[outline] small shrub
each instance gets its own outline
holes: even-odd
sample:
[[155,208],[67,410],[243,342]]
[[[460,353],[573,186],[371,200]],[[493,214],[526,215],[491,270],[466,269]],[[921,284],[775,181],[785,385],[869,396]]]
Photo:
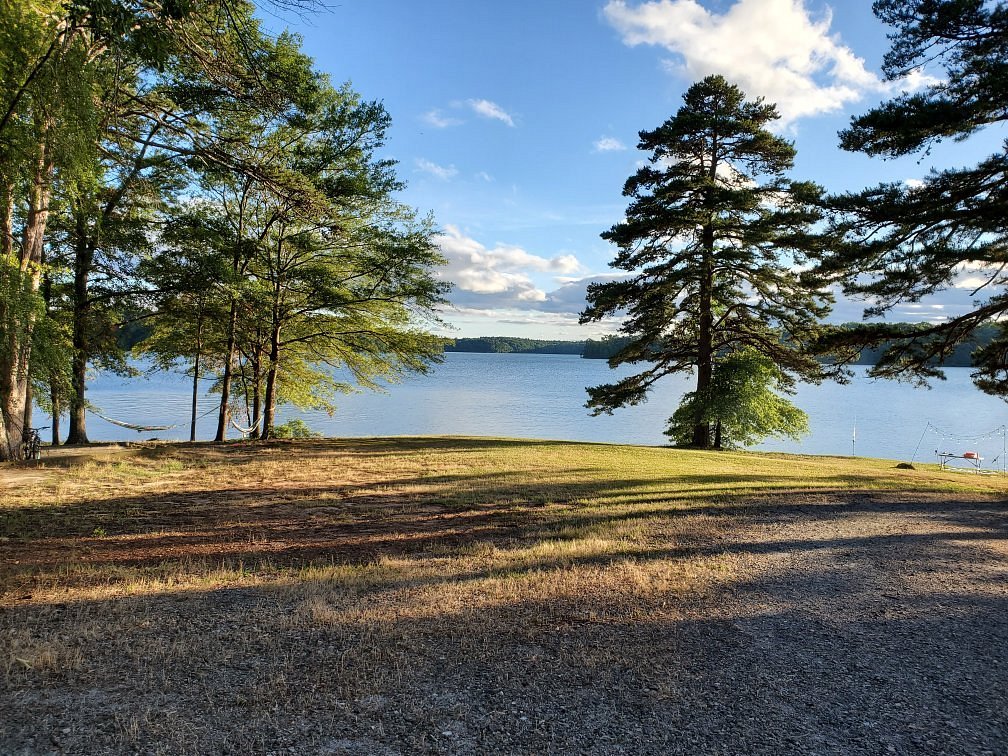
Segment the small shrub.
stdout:
[[305,439],[322,438],[321,434],[314,431],[301,419],[292,419],[283,424],[275,427],[273,434],[275,438],[282,439]]

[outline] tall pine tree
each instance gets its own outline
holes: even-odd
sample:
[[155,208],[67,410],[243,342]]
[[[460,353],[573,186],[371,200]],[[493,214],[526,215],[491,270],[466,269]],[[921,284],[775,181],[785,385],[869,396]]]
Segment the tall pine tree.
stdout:
[[712,393],[714,366],[718,358],[748,348],[770,360],[773,383],[787,391],[799,379],[817,381],[824,375],[820,364],[804,348],[818,333],[818,322],[828,309],[825,295],[803,286],[794,267],[819,250],[820,239],[809,230],[821,217],[816,204],[822,193],[816,185],[786,179],[796,152],[790,143],[765,129],[778,115],[774,105],[746,100],[740,89],[719,76],[711,76],[690,87],[677,114],[653,131],[641,131],[639,148],[652,152],[650,162],[627,180],[623,194],[632,199],[624,220],[601,235],[620,247],[611,267],[632,272],[625,280],[590,285],[582,323],[625,314],[621,330],[630,342],[610,360],[610,366],[650,364],[645,370],[612,384],[589,388],[589,406],[596,414],[643,401],[652,385],[667,374],[696,370],[691,445],[705,449],[717,441],[717,408],[726,404]]
[[[975,166],[934,171],[919,186],[891,183],[835,198],[845,242],[823,261],[821,271],[843,285],[845,293],[870,300],[865,316],[880,316],[900,302],[912,302],[956,285],[964,273],[977,280],[972,309],[941,322],[913,327],[896,324],[873,323],[833,335],[826,344],[848,347],[851,357],[866,345],[889,344],[871,372],[880,376],[924,379],[942,374],[937,364],[985,323],[998,323],[998,337],[974,355],[976,383],[987,392],[1008,397],[1008,330],[1002,323],[1008,308],[1008,225],[1008,143]],[[941,68],[941,80],[921,92],[901,95],[856,118],[840,136],[843,149],[887,157],[924,153],[938,141],[962,139],[1008,120],[1008,3],[980,0],[879,0],[874,7],[879,19],[895,27],[883,70],[894,81],[922,67]]]

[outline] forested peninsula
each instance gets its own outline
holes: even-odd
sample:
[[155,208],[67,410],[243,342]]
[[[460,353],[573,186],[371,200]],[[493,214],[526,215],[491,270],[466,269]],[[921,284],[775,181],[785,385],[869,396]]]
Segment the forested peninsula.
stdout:
[[[444,352],[578,355],[587,359],[608,359],[626,346],[629,339],[616,336],[606,336],[599,339],[573,340],[547,340],[502,336],[488,336],[445,340]],[[959,344],[948,358],[941,363],[947,367],[973,367],[971,356],[973,351],[990,343],[996,335],[996,326],[984,324],[975,331],[972,338]],[[862,365],[875,365],[879,357],[891,344],[883,343],[877,347],[863,349],[860,356],[853,364]]]

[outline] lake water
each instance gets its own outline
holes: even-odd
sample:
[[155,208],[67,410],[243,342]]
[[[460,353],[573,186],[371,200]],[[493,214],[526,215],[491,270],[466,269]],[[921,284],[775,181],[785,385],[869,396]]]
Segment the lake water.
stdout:
[[[416,376],[390,388],[388,394],[364,393],[343,397],[336,415],[281,408],[279,422],[299,416],[313,429],[330,437],[449,434],[521,437],[661,445],[668,442],[662,432],[683,393],[693,388],[690,376],[667,378],[657,386],[646,404],[617,411],[613,416],[590,417],[584,407],[586,386],[610,382],[626,372],[610,370],[604,360],[585,360],[576,356],[451,353],[426,376]],[[772,440],[755,448],[762,450],[817,454],[850,455],[855,427],[857,455],[909,460],[920,440],[919,460],[934,461],[935,448],[957,452],[977,449],[989,464],[1002,453],[1004,439],[1001,433],[970,444],[927,429],[930,424],[949,436],[972,437],[1001,427],[1008,419],[1006,403],[981,393],[971,384],[968,368],[950,368],[947,381],[934,382],[934,389],[916,389],[902,383],[869,380],[861,374],[850,385],[801,386],[793,401],[809,415],[811,434],[800,442]],[[89,413],[88,434],[92,441],[189,438],[190,379],[180,374],[161,373],[149,378],[124,378],[102,374],[90,385],[87,399],[109,417],[138,425],[179,425],[173,430],[145,433],[122,429]],[[217,426],[214,413],[198,421],[198,438],[211,439]],[[214,408],[216,397],[203,397],[200,414]],[[36,425],[46,425],[50,420],[37,413]]]

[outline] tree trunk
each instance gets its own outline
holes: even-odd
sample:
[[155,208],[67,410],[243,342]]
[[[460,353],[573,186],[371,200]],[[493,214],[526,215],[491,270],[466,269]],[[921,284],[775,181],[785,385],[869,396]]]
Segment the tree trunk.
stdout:
[[192,396],[191,425],[190,430],[190,442],[195,442],[196,438],[196,429],[198,406],[199,384],[200,354],[197,350],[194,361],[194,370]]
[[[227,333],[227,343],[225,364],[221,387],[221,398],[215,442],[221,443],[226,440],[227,428],[230,417],[230,410],[229,406],[232,377],[236,358],[237,299],[232,293]],[[232,272],[236,279],[242,268],[242,245],[244,234],[244,213],[247,196],[251,181],[247,180],[239,203],[238,216],[238,223],[232,257]]]
[[66,445],[89,444],[86,429],[86,375],[88,359],[88,329],[90,312],[89,289],[89,278],[93,262],[95,250],[88,237],[85,216],[78,209],[76,220],[76,237],[74,263],[74,289],[72,321],[72,389],[69,405],[70,415],[69,428]]
[[[19,276],[19,267],[15,264],[13,231],[14,191],[13,181],[5,174],[0,185],[0,251],[3,255],[0,259],[0,295],[0,333],[7,329],[14,333],[14,306],[9,297],[15,290],[14,286]],[[6,397],[9,390],[8,381],[2,376],[10,370],[0,348],[0,460],[15,458],[8,446],[7,422],[5,413],[2,409],[6,403]]]
[[226,440],[227,428],[230,417],[229,409],[231,385],[236,357],[236,335],[237,313],[237,302],[232,296],[228,326],[228,334],[224,370],[221,387],[221,402],[219,410],[217,430],[214,441],[219,443]]
[[[51,444],[55,447],[60,445],[60,417],[62,410],[62,404],[59,383],[55,374],[50,372],[49,381],[49,395],[51,407]],[[47,317],[51,318],[54,310],[53,304],[52,283],[51,278],[47,272],[43,277],[42,292],[46,307]]]
[[6,176],[0,182],[0,252],[6,258],[12,257],[14,249],[13,224],[15,195],[13,184]]
[[257,346],[254,353],[256,361],[252,363],[252,433],[251,437],[256,438],[262,437],[262,350]]
[[260,426],[262,401],[262,351],[257,345],[253,351],[252,365],[253,371],[253,387],[251,429],[250,436],[251,439],[256,439],[261,437],[261,430]]
[[50,385],[50,398],[52,406],[51,437],[51,442],[54,447],[60,445],[60,419],[62,408],[58,389],[55,382],[51,380]]
[[10,295],[17,291],[17,304],[6,303],[0,321],[0,331],[6,331],[7,342],[0,361],[0,411],[2,415],[3,437],[0,441],[0,460],[20,459],[31,346],[31,336],[34,324],[33,308],[28,305],[39,289],[44,240],[52,189],[53,164],[49,154],[48,133],[50,124],[46,121],[36,120],[39,153],[32,175],[24,226],[19,266],[15,268],[11,258],[4,259],[5,267],[16,280],[11,281]]
[[714,447],[717,451],[722,449],[722,423],[720,417],[716,422],[715,426]]
[[699,448],[709,448],[711,444],[711,429],[707,414],[707,404],[713,369],[713,316],[712,307],[713,285],[713,251],[714,241],[713,226],[708,224],[703,227],[703,256],[699,295],[697,359],[697,384],[696,388],[697,406],[697,414],[694,425],[692,445]]
[[193,379],[192,402],[190,437],[190,442],[196,442],[196,430],[198,406],[200,371],[200,365],[202,349],[203,313],[201,308],[200,313],[197,317],[196,330],[196,350],[194,358]]
[[30,378],[26,383],[25,390],[25,402],[22,426],[25,430],[33,427],[33,408],[34,403],[32,385]]
[[276,398],[279,352],[280,328],[277,323],[272,330],[271,340],[270,359],[266,382],[261,439],[266,440],[273,438]]

